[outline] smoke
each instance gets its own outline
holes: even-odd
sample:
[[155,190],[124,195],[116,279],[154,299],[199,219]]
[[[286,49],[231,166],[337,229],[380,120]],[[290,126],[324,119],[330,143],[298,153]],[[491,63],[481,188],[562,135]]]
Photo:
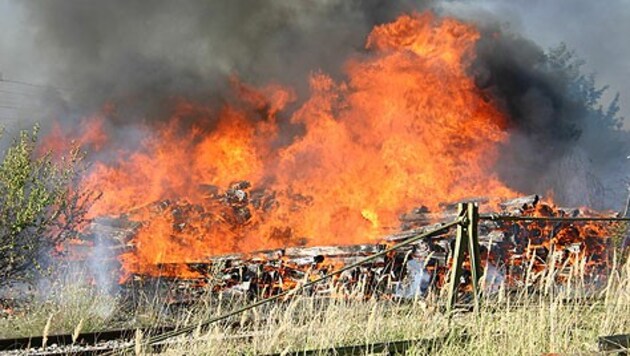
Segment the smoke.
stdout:
[[[608,173],[604,164],[598,166],[591,162],[606,163],[613,158],[608,150],[602,151],[602,147],[617,146],[619,158],[623,155],[621,143],[614,138],[614,122],[609,127],[604,123],[598,126],[592,125],[597,121],[603,121],[605,114],[593,109],[588,101],[590,96],[598,95],[596,89],[579,86],[580,77],[574,77],[570,69],[573,64],[566,51],[560,51],[556,57],[548,57],[543,50],[528,40],[507,34],[499,36],[487,34],[479,43],[477,60],[474,67],[478,86],[488,93],[502,110],[508,114],[511,122],[511,138],[502,151],[502,156],[498,166],[502,179],[520,191],[545,193],[552,191],[557,202],[568,205],[585,205],[602,208],[606,205],[602,182],[591,172]],[[488,32],[497,33],[495,28]]]
[[584,69],[597,75],[597,82],[601,85],[610,85],[610,90],[604,94],[604,101],[610,101],[619,92],[621,99],[621,116],[630,117],[630,83],[625,79],[630,73],[630,65],[626,59],[630,56],[630,48],[627,44],[626,34],[630,31],[630,24],[627,20],[630,16],[630,0],[612,0],[604,2],[585,0],[558,0],[554,1],[534,0],[529,1],[507,0],[459,0],[442,3],[449,11],[471,18],[490,18],[514,32],[532,40],[544,49],[554,47],[563,42],[576,52],[577,56],[585,61]]
[[37,47],[48,68],[49,80],[58,86],[72,89],[73,110],[82,109],[88,112],[106,100],[126,105],[125,120],[132,121],[158,117],[164,100],[175,95],[206,100],[219,97],[225,92],[226,77],[234,73],[253,85],[273,81],[288,85],[302,92],[307,88],[306,81],[310,72],[321,70],[334,75],[340,73],[343,61],[354,52],[361,51],[366,35],[374,24],[389,20],[409,5],[404,2],[394,6],[380,0],[360,1],[313,1],[297,2],[270,0],[253,2],[242,0],[172,2],[164,0],[147,3],[143,1],[71,1],[25,3],[28,22],[34,25]]
[[[478,46],[478,57],[471,71],[479,87],[508,114],[511,120],[511,141],[504,147],[498,170],[502,178],[514,188],[525,193],[545,193],[552,191],[560,204],[619,208],[625,170],[620,160],[627,155],[626,135],[601,122],[607,111],[598,112],[578,94],[569,69],[551,66],[544,48],[564,42],[588,63],[582,71],[597,69],[602,83],[609,83],[617,90],[629,89],[621,74],[628,72],[622,28],[627,23],[621,20],[628,11],[626,0],[617,0],[601,4],[588,1],[527,2],[487,0],[467,1],[385,1],[331,0],[294,2],[277,0],[251,1],[242,0],[173,2],[168,0],[154,1],[149,5],[141,0],[11,2],[29,26],[28,34],[35,46],[29,47],[21,40],[0,42],[20,54],[30,66],[38,59],[35,74],[46,79],[41,81],[63,89],[59,98],[48,98],[45,116],[72,122],[99,109],[107,102],[115,103],[119,114],[110,121],[124,142],[136,139],[125,126],[168,116],[172,97],[181,96],[206,102],[226,100],[226,78],[234,74],[255,85],[275,82],[293,87],[300,98],[306,95],[308,74],[321,70],[337,78],[343,76],[343,61],[364,51],[365,37],[374,25],[391,20],[403,11],[432,8],[479,24],[484,34]],[[602,94],[604,99],[611,100],[612,90]]]
[[[180,1],[160,0],[151,2],[131,0],[93,1],[75,0],[53,1],[44,2],[4,2],[4,6],[19,14],[20,21],[12,21],[13,37],[3,37],[2,48],[14,55],[14,62],[5,62],[7,67],[19,69],[6,76],[49,85],[57,88],[56,95],[46,97],[45,110],[34,117],[22,116],[21,126],[28,126],[34,120],[43,121],[44,126],[53,121],[61,121],[64,130],[71,130],[85,117],[101,111],[106,104],[113,103],[117,111],[107,117],[105,128],[112,138],[111,151],[136,144],[144,137],[134,127],[144,124],[158,124],[171,115],[173,100],[180,97],[209,104],[229,100],[229,77],[235,75],[252,85],[263,85],[273,82],[292,87],[299,97],[307,94],[309,74],[320,70],[336,77],[341,76],[344,60],[364,51],[365,38],[374,25],[392,20],[401,12],[412,7],[405,1],[395,5],[379,0],[336,0],[295,2],[278,0],[249,1],[243,0],[199,1]],[[102,261],[113,261],[106,239],[99,239],[101,232],[92,230],[96,245],[82,270],[93,278],[102,293],[106,294],[116,290],[108,271],[112,267]],[[107,159],[107,152],[103,152],[90,158]],[[413,8],[422,9],[424,5],[414,3]],[[16,28],[29,28],[21,34]],[[18,57],[26,58],[21,67]]]
[[[626,189],[624,179],[628,170],[623,166],[628,149],[628,133],[619,129],[624,119],[618,115],[618,103],[588,72],[588,68],[578,55],[560,41],[553,48],[545,50],[531,40],[515,32],[512,25],[506,25],[506,19],[518,25],[531,20],[505,15],[504,7],[518,7],[510,2],[483,1],[478,3],[447,3],[445,12],[479,23],[483,35],[477,46],[477,58],[472,70],[478,85],[510,118],[510,140],[502,150],[502,156],[497,168],[503,180],[519,191],[551,194],[558,203],[570,206],[586,205],[597,208],[621,209]],[[586,5],[582,3],[575,18],[581,18]],[[571,15],[577,10],[567,6]]]

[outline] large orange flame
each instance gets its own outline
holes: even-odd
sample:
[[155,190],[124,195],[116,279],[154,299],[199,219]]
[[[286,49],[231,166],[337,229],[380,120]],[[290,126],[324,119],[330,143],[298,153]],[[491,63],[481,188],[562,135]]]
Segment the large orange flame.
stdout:
[[[386,228],[396,227],[398,214],[420,205],[437,208],[438,204],[478,195],[504,197],[515,195],[492,173],[497,157],[498,144],[507,139],[505,117],[479,92],[467,70],[474,57],[475,44],[480,35],[474,27],[454,19],[436,17],[429,13],[402,16],[392,23],[376,27],[367,39],[368,54],[348,60],[345,67],[346,80],[339,82],[324,73],[314,73],[310,79],[311,96],[291,116],[290,123],[304,129],[287,143],[286,133],[277,122],[279,113],[286,114],[286,105],[296,99],[291,89],[275,85],[257,89],[233,80],[234,90],[239,99],[218,109],[181,100],[167,124],[143,128],[145,140],[137,151],[119,152],[120,160],[114,164],[97,163],[86,181],[87,186],[103,192],[103,197],[93,208],[91,216],[129,214],[130,218],[144,223],[133,240],[134,250],[121,256],[126,273],[192,275],[184,266],[168,272],[160,268],[165,264],[200,261],[215,254],[238,251],[244,252],[295,244],[347,244],[374,241]],[[226,188],[235,180],[248,180],[254,187],[273,192],[273,208],[251,210],[252,218],[237,226],[226,222],[225,206],[210,198],[203,186]],[[203,125],[181,125],[183,118],[193,115],[202,118]],[[150,205],[167,199],[171,201],[168,211]],[[179,221],[177,214],[186,211],[186,221]]]

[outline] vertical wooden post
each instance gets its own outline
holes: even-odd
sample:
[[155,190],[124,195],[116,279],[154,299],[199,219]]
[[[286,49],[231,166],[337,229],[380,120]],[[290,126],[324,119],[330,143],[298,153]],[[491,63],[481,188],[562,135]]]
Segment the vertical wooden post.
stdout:
[[479,217],[478,206],[474,203],[467,203],[467,222],[468,222],[467,226],[468,248],[471,272],[471,277],[474,297],[475,307],[478,310],[479,304],[480,293],[479,284],[479,280],[482,276],[483,272],[481,265],[481,260],[478,236],[478,221]]
[[478,231],[478,217],[479,219],[478,207],[473,203],[460,203],[458,206],[458,217],[463,217],[464,219],[457,227],[455,246],[453,252],[450,279],[448,286],[448,296],[447,311],[450,312],[453,308],[457,299],[457,291],[463,271],[462,267],[465,255],[467,250],[470,262],[471,270],[471,276],[475,305],[476,310],[479,306],[480,291],[479,288],[479,280],[482,275],[481,261],[479,248]]
[[[462,266],[464,257],[464,253],[467,243],[466,244],[467,237],[464,223],[459,223],[457,227],[455,245],[453,252],[453,259],[450,276],[450,281],[448,287],[448,296],[447,311],[450,312],[454,306],[457,298],[457,290],[460,283],[462,272]],[[467,206],[463,203],[458,203],[458,217],[465,217],[467,220]]]

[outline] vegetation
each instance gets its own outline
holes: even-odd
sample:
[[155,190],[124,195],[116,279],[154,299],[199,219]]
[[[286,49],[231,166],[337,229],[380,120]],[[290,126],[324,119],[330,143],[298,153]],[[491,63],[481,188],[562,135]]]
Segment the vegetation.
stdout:
[[[483,355],[506,354],[539,355],[545,353],[580,353],[597,351],[597,336],[630,332],[630,263],[617,267],[610,273],[605,289],[588,299],[574,298],[587,290],[582,281],[577,280],[565,287],[545,293],[532,293],[501,290],[484,298],[479,312],[458,312],[450,319],[442,310],[445,295],[433,294],[427,299],[395,301],[357,298],[317,298],[305,295],[297,295],[286,301],[260,307],[188,336],[177,337],[165,350],[166,355],[196,354],[211,355],[277,353],[310,349],[323,349],[345,345],[360,345],[407,339],[435,339],[436,343],[418,344],[409,354],[426,355],[429,347],[435,347],[431,353],[450,355]],[[123,301],[95,292],[95,288],[87,286],[69,288],[64,285],[46,299],[35,303],[27,310],[0,321],[0,337],[27,335],[83,332],[114,328],[165,325],[196,325],[212,317],[252,302],[238,297],[228,299],[209,293],[191,306],[178,309],[168,309],[161,298],[146,300],[133,310],[125,309]],[[542,286],[548,281],[540,280]]]
[[[590,130],[594,128],[599,131],[608,130],[620,130],[623,125],[623,117],[619,116],[620,111],[619,94],[618,92],[605,109],[601,103],[603,95],[609,88],[608,86],[598,87],[596,84],[595,75],[591,73],[587,75],[583,74],[583,67],[587,62],[577,57],[575,51],[569,49],[565,43],[562,43],[557,46],[549,49],[545,57],[546,61],[547,71],[551,73],[557,73],[554,78],[560,81],[568,99],[572,100],[580,106],[580,116],[585,120],[591,124]],[[591,125],[597,125],[595,128]]]
[[82,163],[84,155],[76,146],[64,157],[55,157],[50,153],[38,153],[37,148],[38,129],[37,125],[32,131],[22,131],[6,150],[0,162],[0,286],[18,282],[32,282],[33,277],[47,270],[50,255],[55,251],[55,247],[68,238],[76,237],[78,229],[84,220],[88,205],[94,194],[76,191],[71,188],[85,168]]
[[[565,179],[558,179],[559,186],[553,188],[559,192],[564,191],[570,204],[581,203],[597,209],[622,209],[625,204],[626,188],[629,182],[623,176],[624,169],[619,168],[626,160],[630,147],[630,131],[623,128],[624,119],[621,115],[619,93],[608,96],[609,86],[597,86],[595,74],[584,74],[585,61],[579,58],[574,51],[570,49],[563,43],[548,50],[544,57],[542,72],[552,81],[546,84],[557,87],[561,96],[554,99],[560,108],[551,118],[552,131],[550,144],[561,140],[573,150],[584,152],[589,162],[582,162],[586,167],[586,183],[589,187],[587,192],[573,192]],[[587,194],[587,197],[575,198],[580,194]],[[567,169],[561,164],[560,169]],[[604,99],[610,99],[607,104]],[[556,198],[562,198],[560,193]]]
[[[229,349],[234,353],[258,354],[329,348],[334,346],[364,344],[409,339],[437,339],[446,336],[446,341],[431,353],[450,355],[493,355],[502,354],[539,355],[546,352],[569,353],[581,353],[596,350],[597,336],[630,331],[630,300],[629,269],[626,265],[623,277],[617,276],[612,279],[603,300],[592,305],[579,302],[563,303],[565,294],[529,296],[524,294],[514,295],[499,295],[486,299],[479,313],[460,313],[450,319],[439,311],[439,304],[435,301],[419,301],[412,302],[337,300],[319,303],[311,298],[298,298],[284,305],[274,307],[263,313],[257,312],[246,314],[232,324],[237,326],[226,331],[225,325],[218,325],[206,332],[173,345],[169,350],[171,354],[212,354],[219,355]],[[430,343],[415,348],[409,354],[428,354],[427,346],[435,346]],[[250,338],[234,338],[239,335]]]

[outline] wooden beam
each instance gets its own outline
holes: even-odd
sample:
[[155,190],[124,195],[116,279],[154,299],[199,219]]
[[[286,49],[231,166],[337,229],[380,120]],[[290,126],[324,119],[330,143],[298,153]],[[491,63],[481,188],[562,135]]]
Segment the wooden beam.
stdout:
[[[464,223],[457,224],[455,245],[452,256],[453,261],[450,273],[450,281],[448,286],[448,290],[447,313],[453,310],[457,297],[457,291],[462,274],[462,268],[464,257],[464,251],[467,244],[467,236]],[[458,217],[466,216],[467,212],[467,206],[463,203],[458,203]]]
[[471,270],[471,275],[475,305],[478,310],[479,304],[480,293],[479,284],[479,280],[482,276],[483,272],[481,265],[481,261],[478,234],[478,223],[479,217],[478,206],[474,203],[467,203],[467,224],[466,228],[467,232],[468,248]]

